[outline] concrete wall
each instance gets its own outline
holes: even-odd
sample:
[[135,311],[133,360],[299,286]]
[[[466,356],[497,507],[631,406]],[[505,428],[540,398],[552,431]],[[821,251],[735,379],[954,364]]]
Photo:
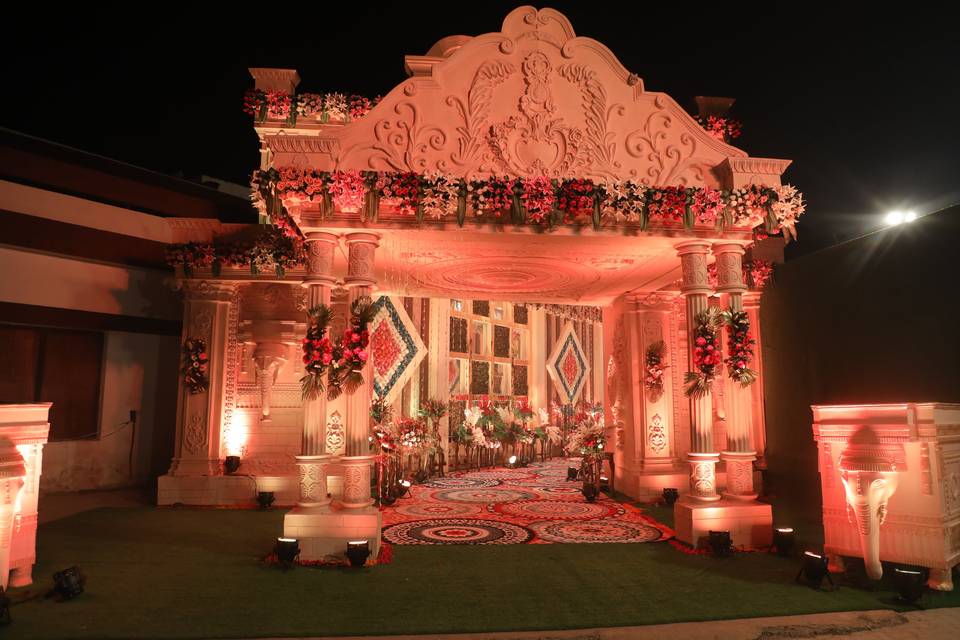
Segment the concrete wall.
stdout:
[[816,453],[811,430],[811,404],[876,403],[915,401],[960,402],[960,297],[958,293],[957,244],[960,239],[960,212],[955,208],[809,255],[779,267],[761,304],[769,473],[772,491],[779,497],[818,513],[820,500]]

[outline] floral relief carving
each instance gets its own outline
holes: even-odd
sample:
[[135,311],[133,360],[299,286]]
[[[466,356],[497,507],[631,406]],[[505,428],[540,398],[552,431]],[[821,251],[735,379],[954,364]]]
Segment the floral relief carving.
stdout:
[[517,70],[510,62],[486,61],[478,68],[467,94],[466,102],[457,96],[449,96],[445,99],[446,104],[455,108],[464,122],[455,129],[459,132],[458,149],[450,155],[451,163],[458,166],[470,165],[489,158],[489,149],[487,145],[486,135],[491,107],[493,100],[493,90]]
[[630,177],[642,183],[650,185],[680,185],[713,183],[708,179],[710,164],[697,157],[698,143],[694,135],[687,131],[682,132],[679,136],[672,135],[672,128],[681,128],[681,124],[664,108],[663,98],[657,97],[654,103],[656,109],[646,117],[643,127],[634,131],[627,135],[624,142],[627,153],[631,156],[649,163],[646,170],[642,172],[634,168],[629,171]]
[[743,285],[740,255],[732,252],[725,252],[718,255],[716,260],[717,264],[717,270],[718,284],[723,287],[742,287]]
[[363,502],[369,498],[369,482],[365,480],[365,475],[359,466],[352,465],[347,467],[344,472],[344,487],[343,489],[344,501],[350,503],[358,503]]
[[342,455],[345,450],[345,434],[343,420],[339,411],[335,411],[331,414],[327,425],[326,434],[326,453],[336,455]]
[[325,241],[307,240],[308,260],[308,272],[313,275],[329,275],[332,271],[334,254],[333,251],[333,244]]
[[[430,157],[432,153],[443,151],[447,143],[447,135],[439,126],[421,124],[421,115],[416,104],[411,101],[404,101],[396,104],[393,109],[394,116],[380,120],[374,127],[375,142],[367,147],[372,152],[367,162],[369,169],[402,171],[425,172],[428,168],[446,172],[449,168],[444,160],[437,161],[435,166],[431,166]],[[343,157],[348,158],[353,150],[348,150]]]
[[665,450],[667,443],[667,436],[665,426],[661,417],[659,414],[655,414],[651,420],[648,430],[648,443],[650,450],[656,454],[660,454]]
[[350,246],[348,270],[348,276],[359,278],[367,278],[372,277],[375,249],[373,245],[362,243],[355,243]]
[[563,117],[555,117],[557,110],[550,83],[553,66],[546,54],[540,51],[534,51],[525,58],[522,65],[523,77],[526,87],[519,101],[520,115],[514,115],[490,127],[489,142],[499,169],[510,174],[563,176],[589,164],[588,142],[582,129],[565,124]]
[[681,260],[683,284],[689,286],[699,286],[708,284],[708,276],[705,255],[698,253],[690,253],[681,256]]
[[188,423],[184,439],[185,449],[192,454],[198,454],[206,443],[206,421],[203,414],[199,411],[195,411],[191,416]]
[[192,325],[192,334],[206,339],[210,335],[213,321],[213,312],[208,309],[203,309],[194,314]]
[[621,168],[621,164],[615,160],[616,151],[615,136],[607,127],[611,113],[623,116],[627,112],[623,105],[617,104],[607,107],[607,93],[597,73],[585,65],[579,64],[567,64],[559,68],[559,76],[580,87],[583,100],[582,104],[586,125],[587,153],[591,162],[591,169],[598,174],[613,177],[617,174],[613,171]]
[[321,474],[322,466],[318,464],[298,464],[299,474],[299,484],[301,501],[306,502],[321,502],[326,496],[320,494],[324,493],[325,485],[325,479],[321,482]]
[[691,465],[691,475],[693,488],[697,496],[710,496],[714,494],[715,490],[715,471],[713,462],[698,462]]

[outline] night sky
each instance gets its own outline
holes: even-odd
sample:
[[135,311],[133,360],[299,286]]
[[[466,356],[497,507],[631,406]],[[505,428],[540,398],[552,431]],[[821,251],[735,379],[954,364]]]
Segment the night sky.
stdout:
[[[939,5],[899,4],[895,12],[876,3],[814,5],[800,2],[760,7],[735,3],[551,2],[569,17],[577,33],[604,42],[629,69],[642,77],[648,90],[666,92],[692,111],[694,94],[736,97],[733,115],[744,123],[744,134],[735,143],[754,156],[794,159],[784,178],[806,193],[809,213],[801,220],[799,252],[810,251],[876,229],[888,208],[911,208],[923,214],[960,201],[960,42],[956,22]],[[2,63],[5,88],[0,125],[165,173],[206,174],[244,184],[258,161],[256,136],[241,106],[243,92],[253,85],[246,68],[254,66],[297,68],[303,90],[384,94],[403,79],[403,54],[423,54],[439,38],[453,34],[475,35],[499,29],[503,17],[518,3],[474,2],[471,14],[452,3],[333,2],[329,3],[265,3],[216,11],[167,3],[90,7],[72,14],[50,4],[40,13],[7,14]]]

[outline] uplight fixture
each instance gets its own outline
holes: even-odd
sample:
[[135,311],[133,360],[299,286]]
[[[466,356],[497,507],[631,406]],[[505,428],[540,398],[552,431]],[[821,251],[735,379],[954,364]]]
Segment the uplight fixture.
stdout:
[[901,568],[895,568],[894,573],[894,581],[899,595],[897,599],[907,604],[914,604],[923,596],[926,591],[926,584],[928,576],[926,570]]
[[827,558],[823,555],[809,551],[805,551],[803,555],[803,562],[795,580],[797,582],[801,581],[801,577],[806,584],[812,588],[819,590],[824,578],[834,587],[833,582],[829,575]]
[[774,529],[773,540],[773,545],[778,556],[786,557],[790,555],[795,545],[795,536],[794,529],[789,527],[779,527]]
[[352,567],[357,568],[364,566],[368,557],[370,556],[370,549],[368,540],[357,540],[355,541],[348,541],[347,546],[347,556]]
[[288,566],[293,564],[300,553],[298,539],[294,538],[289,538],[281,537],[277,539],[275,550],[277,557],[281,564]]

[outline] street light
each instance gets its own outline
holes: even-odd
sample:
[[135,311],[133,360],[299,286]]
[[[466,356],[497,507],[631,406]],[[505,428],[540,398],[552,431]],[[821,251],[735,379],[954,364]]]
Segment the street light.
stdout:
[[890,211],[885,217],[884,221],[887,226],[896,226],[905,223],[913,222],[916,218],[916,213],[912,211],[905,212],[896,210],[894,211]]

